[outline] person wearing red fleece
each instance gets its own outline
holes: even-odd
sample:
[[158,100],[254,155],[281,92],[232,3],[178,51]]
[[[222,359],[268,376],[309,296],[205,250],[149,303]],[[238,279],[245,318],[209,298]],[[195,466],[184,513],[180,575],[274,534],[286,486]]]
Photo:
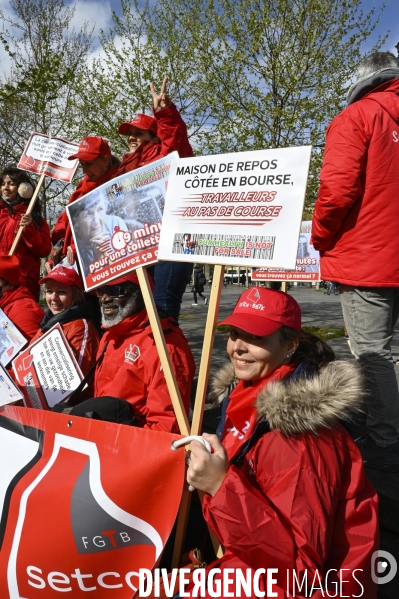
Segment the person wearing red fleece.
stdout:
[[[341,422],[350,419],[353,411],[361,408],[362,394],[361,374],[354,363],[334,361],[334,351],[316,336],[301,330],[301,308],[289,294],[255,286],[241,295],[232,314],[220,323],[228,328],[227,352],[231,362],[217,378],[215,390],[223,401],[221,422],[215,435],[204,435],[214,451],[210,454],[199,441],[192,441],[186,482],[205,494],[202,506],[205,520],[224,548],[224,557],[208,566],[223,589],[216,594],[222,598],[231,595],[240,574],[245,577],[249,568],[252,581],[257,570],[260,591],[269,597],[311,596],[317,599],[336,595],[339,587],[341,596],[377,599],[377,586],[372,577],[371,566],[373,553],[378,549],[378,497],[365,476],[361,454]],[[215,594],[215,583],[200,596],[210,597]],[[272,568],[275,582],[270,590],[268,570]],[[223,582],[227,574],[231,582],[229,590]],[[253,591],[244,595],[254,598],[260,594]],[[293,588],[294,573],[299,585]]]
[[[102,323],[105,332],[100,342],[97,354],[97,363],[94,379],[94,397],[112,396],[125,400],[132,405],[137,426],[169,432],[178,432],[177,422],[164,374],[136,274],[131,273],[126,276],[96,290],[100,303],[102,315]],[[191,388],[195,370],[194,360],[186,338],[181,330],[171,318],[165,318],[160,314],[160,321],[164,335],[167,349],[185,408],[188,414]]]
[[[116,157],[112,155],[111,150],[106,140],[100,137],[92,136],[84,138],[80,143],[78,150],[75,154],[70,156],[68,160],[79,159],[83,172],[85,176],[80,182],[75,190],[71,195],[68,204],[71,204],[91,191],[107,182],[116,176],[120,162]],[[74,246],[70,224],[65,210],[58,218],[52,233],[52,242],[54,245],[63,240],[63,244],[62,255],[68,257],[68,262],[71,266],[76,260],[76,251]]]
[[[153,116],[138,114],[129,122],[124,122],[119,125],[118,132],[127,137],[129,152],[124,155],[120,166],[117,172],[117,176],[134,170],[166,156],[173,151],[177,151],[180,158],[192,157],[194,154],[188,139],[186,126],[177,109],[166,92],[167,80],[165,76],[159,95],[155,90],[154,86],[151,82],[150,88],[153,100]],[[187,285],[190,281],[193,269],[193,263],[182,263],[165,261],[157,264],[151,271],[155,282],[154,297],[156,305],[167,314],[173,318],[177,324],[183,294]]]
[[31,291],[25,286],[21,284],[20,277],[20,265],[18,256],[0,255],[0,308],[15,325],[26,339],[29,341],[33,338],[39,329],[39,324],[44,315],[42,308],[37,304]]
[[41,203],[37,200],[30,214],[26,214],[29,202],[34,192],[34,186],[26,172],[14,167],[6,167],[0,175],[0,254],[8,255],[20,225],[24,227],[21,238],[14,253],[20,259],[20,275],[21,283],[30,290],[37,301],[39,300],[40,258],[47,257],[51,249],[51,243],[49,226],[41,214]]

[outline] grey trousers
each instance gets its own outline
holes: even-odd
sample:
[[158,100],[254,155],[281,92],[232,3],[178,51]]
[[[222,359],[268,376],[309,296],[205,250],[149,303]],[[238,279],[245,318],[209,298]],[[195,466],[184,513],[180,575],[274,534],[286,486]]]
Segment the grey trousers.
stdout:
[[339,290],[344,318],[350,340],[352,353],[363,367],[367,390],[366,406],[367,410],[367,432],[379,446],[389,446],[399,439],[399,391],[391,353],[391,344],[395,325],[399,315],[399,288],[377,288],[355,287],[339,284]]

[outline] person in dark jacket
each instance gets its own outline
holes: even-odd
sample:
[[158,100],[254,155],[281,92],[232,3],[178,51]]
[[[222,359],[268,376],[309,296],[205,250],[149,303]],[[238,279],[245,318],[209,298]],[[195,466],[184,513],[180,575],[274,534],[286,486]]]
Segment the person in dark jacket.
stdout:
[[193,294],[194,301],[193,306],[198,306],[197,299],[197,293],[204,301],[206,306],[209,300],[203,294],[204,289],[206,284],[206,278],[203,271],[200,267],[196,266],[194,269],[193,276],[194,277],[192,290]]
[[5,255],[9,253],[20,225],[24,226],[21,238],[14,253],[20,260],[20,274],[21,284],[29,289],[38,302],[39,299],[40,258],[47,257],[51,249],[51,243],[49,226],[41,215],[40,201],[36,202],[31,214],[27,215],[26,210],[34,192],[34,186],[26,172],[14,167],[6,167],[0,175],[0,254]]
[[[331,348],[317,337],[301,330],[301,313],[298,303],[286,293],[254,286],[241,295],[232,314],[221,323],[229,328],[227,347],[230,362],[216,378],[215,391],[223,402],[222,419],[216,435],[203,435],[214,450],[210,454],[198,440],[191,442],[187,482],[204,493],[203,512],[207,523],[225,548],[224,557],[208,567],[221,569],[213,578],[223,583],[216,595],[224,597],[223,581],[230,570],[231,588],[235,589],[239,569],[244,577],[249,567],[252,581],[257,570],[260,591],[271,597],[267,569],[274,568],[272,590],[276,597],[312,596],[316,599],[334,595],[339,587],[341,596],[376,599],[378,586],[372,580],[371,559],[378,546],[378,496],[366,478],[360,452],[340,421],[350,419],[353,412],[361,407],[362,397],[361,375],[356,365],[337,361]],[[260,596],[253,589],[244,593],[248,597]],[[208,586],[204,597],[213,596]],[[294,574],[301,587],[294,587]]]
[[348,107],[335,118],[328,128],[323,163],[320,176],[320,187],[312,222],[312,238],[315,249],[320,251],[321,278],[338,283],[343,312],[352,352],[367,372],[368,397],[367,402],[367,434],[357,440],[367,466],[399,473],[399,392],[391,352],[392,337],[399,313],[399,271],[397,264],[399,249],[397,230],[399,219],[395,198],[397,194],[399,175],[399,69],[396,57],[389,52],[377,52],[367,57],[360,66],[355,81],[348,93]]

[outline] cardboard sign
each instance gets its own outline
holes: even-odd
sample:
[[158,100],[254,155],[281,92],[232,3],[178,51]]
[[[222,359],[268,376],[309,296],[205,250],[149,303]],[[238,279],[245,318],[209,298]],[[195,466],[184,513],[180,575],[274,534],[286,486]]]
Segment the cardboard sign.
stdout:
[[0,308],[0,363],[5,366],[17,355],[22,348],[26,345],[27,341],[14,324],[5,314]]
[[12,364],[16,378],[24,395],[24,402],[27,407],[48,410],[58,403],[65,401],[78,386],[84,377],[78,365],[71,349],[59,324],[57,324],[15,358]]
[[86,290],[90,290],[107,283],[141,266],[145,266],[157,261],[159,237],[161,228],[166,192],[170,171],[179,158],[176,151],[164,158],[116,178],[87,194],[78,200],[67,206],[67,210],[74,238]]
[[311,151],[311,146],[306,146],[180,159],[171,173],[165,207],[158,259],[228,265],[294,268]]
[[141,568],[152,569],[160,556],[175,520],[181,497],[185,473],[184,451],[171,451],[171,442],[178,435],[24,408],[7,407],[0,410],[0,450],[3,457],[0,467],[0,594],[2,599],[52,599],[64,595],[79,599],[92,596],[98,599],[131,599],[138,586],[138,573]]
[[76,153],[79,145],[73,142],[69,142],[60,138],[48,136],[40,133],[32,132],[18,164],[18,168],[31,172],[39,174],[44,174],[52,178],[70,183],[75,173],[79,162],[77,159],[69,161],[68,157]]
[[320,262],[319,253],[310,242],[311,236],[311,229],[312,221],[303,221],[301,227],[299,238],[295,270],[254,269],[252,272],[252,280],[292,281],[307,282],[320,280],[319,264]]
[[18,401],[24,399],[22,394],[13,381],[3,366],[0,363],[0,406],[6,405],[13,402]]

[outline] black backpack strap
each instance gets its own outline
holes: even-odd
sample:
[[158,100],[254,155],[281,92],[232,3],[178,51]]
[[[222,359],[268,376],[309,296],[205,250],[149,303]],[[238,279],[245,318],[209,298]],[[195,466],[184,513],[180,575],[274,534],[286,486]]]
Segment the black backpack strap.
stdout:
[[248,452],[257,442],[262,436],[271,430],[269,422],[266,420],[260,420],[257,424],[254,431],[251,436],[241,447],[238,454],[231,459],[230,463],[234,465],[239,468],[242,466],[243,462],[245,456]]

